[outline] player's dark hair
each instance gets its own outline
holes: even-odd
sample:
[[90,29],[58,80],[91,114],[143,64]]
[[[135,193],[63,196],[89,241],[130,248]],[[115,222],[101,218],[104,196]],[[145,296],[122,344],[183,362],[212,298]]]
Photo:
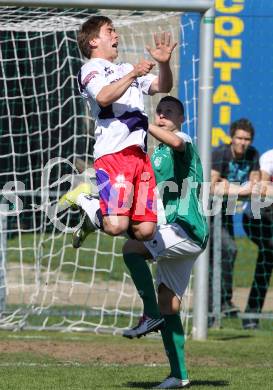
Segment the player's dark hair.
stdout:
[[181,114],[182,115],[184,116],[184,107],[182,102],[178,99],[172,96],[166,96],[162,98],[159,103],[166,101],[167,101],[175,103],[177,107],[178,107]]
[[248,119],[245,118],[241,118],[231,123],[230,128],[230,134],[232,138],[235,134],[236,130],[243,130],[249,133],[250,133],[252,141],[253,139],[255,134],[255,130],[252,124]]
[[78,41],[79,48],[81,52],[85,57],[89,59],[91,56],[91,48],[89,42],[91,40],[94,38],[98,37],[100,30],[100,29],[103,25],[107,24],[111,25],[113,21],[109,18],[105,16],[93,16],[83,23],[78,33],[77,39]]

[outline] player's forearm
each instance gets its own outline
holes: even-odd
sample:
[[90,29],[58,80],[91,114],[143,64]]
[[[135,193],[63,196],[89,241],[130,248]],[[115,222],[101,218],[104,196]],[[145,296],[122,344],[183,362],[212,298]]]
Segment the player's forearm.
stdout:
[[110,84],[111,85],[104,86],[98,94],[96,98],[97,101],[100,106],[105,107],[115,102],[125,93],[132,83],[136,78],[137,77],[134,71],[132,71],[126,75],[119,80],[116,81]]
[[169,62],[165,62],[167,63],[159,63],[159,67],[158,84],[158,92],[164,93],[168,93],[172,89],[173,83],[173,77]]
[[151,124],[149,126],[149,133],[153,136],[159,141],[167,145],[176,150],[182,151],[184,148],[184,141],[174,133],[166,130],[155,125]]

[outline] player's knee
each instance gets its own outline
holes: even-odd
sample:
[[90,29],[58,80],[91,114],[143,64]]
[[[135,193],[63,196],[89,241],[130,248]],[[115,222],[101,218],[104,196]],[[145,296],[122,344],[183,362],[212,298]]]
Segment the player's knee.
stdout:
[[180,301],[174,293],[173,291],[168,288],[162,283],[161,283],[158,288],[158,303],[160,311],[162,315],[168,315],[177,314],[180,310]]
[[104,232],[112,236],[115,236],[120,235],[126,232],[128,228],[128,221],[124,219],[118,217],[108,218],[110,217],[106,218],[103,221]]
[[155,233],[156,229],[156,224],[151,222],[145,222],[137,225],[133,225],[132,228],[133,233],[136,239],[140,241],[148,241],[152,239]]
[[109,224],[106,226],[104,226],[104,232],[109,235],[114,236],[122,235],[125,231],[126,233],[126,229],[123,229],[123,227],[114,225],[109,225]]

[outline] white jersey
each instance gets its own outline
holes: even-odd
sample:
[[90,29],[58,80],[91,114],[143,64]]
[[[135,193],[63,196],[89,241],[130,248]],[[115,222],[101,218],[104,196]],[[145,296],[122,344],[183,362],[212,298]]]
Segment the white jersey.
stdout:
[[272,182],[273,180],[273,149],[270,150],[261,155],[260,160],[260,168],[261,170],[266,172],[269,176],[270,175]]
[[112,104],[106,107],[100,107],[96,101],[96,97],[103,87],[117,81],[130,72],[133,68],[132,64],[124,63],[115,64],[104,59],[94,58],[87,62],[81,69],[78,76],[79,89],[81,94],[88,102],[92,117],[95,119],[96,124],[95,135],[94,156],[95,160],[104,155],[120,151],[132,145],[138,145],[144,150],[146,150],[148,123],[148,118],[144,111],[143,93],[148,94],[152,82],[156,76],[151,74],[137,78],[120,98]]

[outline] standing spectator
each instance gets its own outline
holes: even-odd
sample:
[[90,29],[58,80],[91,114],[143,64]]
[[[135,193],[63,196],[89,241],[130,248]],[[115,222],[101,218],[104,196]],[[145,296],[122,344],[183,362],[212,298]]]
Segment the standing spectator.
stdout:
[[[231,143],[222,145],[213,151],[212,158],[211,183],[212,193],[220,195],[232,195],[249,196],[251,193],[252,184],[259,180],[260,176],[259,167],[259,156],[257,151],[251,144],[254,137],[254,130],[253,126],[249,120],[242,118],[232,123],[230,129]],[[233,272],[237,249],[234,236],[233,215],[226,215],[227,202],[224,201],[222,207],[222,228],[221,232],[222,240],[222,269],[221,292],[221,306],[223,314],[236,316],[239,310],[232,302],[233,288]],[[210,306],[212,302],[212,291],[211,285],[212,277],[212,273],[210,273]],[[240,185],[249,182],[249,185]],[[221,186],[216,184],[221,182]]]
[[[258,246],[258,254],[254,276],[245,312],[248,313],[261,313],[269,285],[273,267],[273,204],[260,210],[261,214],[261,219],[254,219],[253,216],[246,213],[243,216],[244,229],[249,238]],[[264,188],[266,190],[271,188],[271,196],[272,192],[273,172],[273,148],[263,154],[260,159],[260,164],[262,184],[267,184]],[[242,323],[244,329],[255,329],[259,327],[259,320],[256,318],[245,318]]]

